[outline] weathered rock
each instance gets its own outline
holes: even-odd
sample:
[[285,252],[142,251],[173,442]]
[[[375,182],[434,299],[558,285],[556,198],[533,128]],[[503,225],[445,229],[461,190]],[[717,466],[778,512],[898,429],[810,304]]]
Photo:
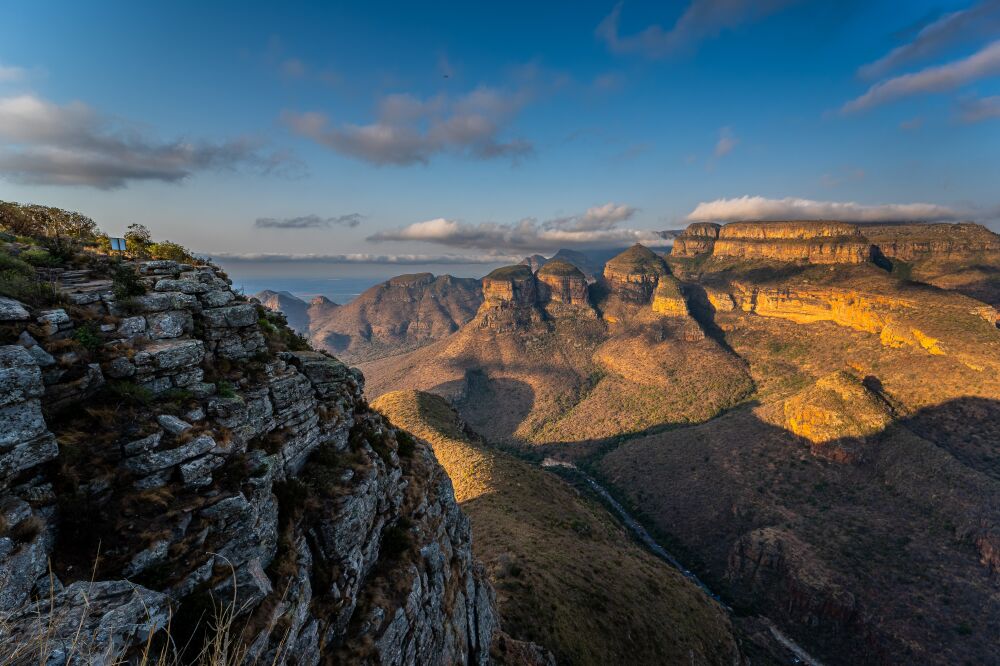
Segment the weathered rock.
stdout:
[[251,326],[257,323],[257,314],[254,305],[247,303],[214,308],[208,308],[203,311],[206,326],[217,328],[238,328]]
[[663,258],[639,243],[607,262],[604,269],[604,279],[611,294],[626,302],[641,303],[649,303],[661,276],[669,275],[669,270]]
[[29,319],[30,315],[25,305],[14,299],[6,297],[0,296],[0,321],[6,322],[21,321],[25,321]]
[[146,331],[147,325],[146,318],[141,316],[125,317],[120,322],[117,330],[118,334],[124,337],[129,338],[135,337],[142,334]]
[[174,449],[156,451],[143,453],[129,458],[125,461],[126,468],[139,475],[148,475],[167,468],[175,466],[185,461],[211,451],[217,445],[210,435],[202,435]]

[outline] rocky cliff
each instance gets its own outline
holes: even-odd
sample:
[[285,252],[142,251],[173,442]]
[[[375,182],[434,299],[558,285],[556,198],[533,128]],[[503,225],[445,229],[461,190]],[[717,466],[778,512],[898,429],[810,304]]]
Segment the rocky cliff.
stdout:
[[543,292],[549,300],[562,304],[587,306],[589,304],[588,297],[588,285],[586,277],[578,268],[571,264],[562,260],[557,259],[547,263],[537,271],[537,279],[544,287]]
[[234,294],[224,274],[214,267],[154,261],[141,264],[126,296],[117,281],[98,279],[62,292],[55,305],[34,308],[7,298],[0,303],[0,505],[4,515],[0,531],[0,661],[83,664],[181,651],[180,659],[197,661],[217,647],[220,633],[234,663],[486,663],[497,626],[492,591],[472,555],[469,522],[456,503],[450,482],[428,448],[369,410],[362,395],[363,376],[332,357],[308,350],[277,315]]
[[660,278],[669,274],[669,270],[664,259],[641,244],[637,244],[607,262],[604,268],[604,280],[610,293],[625,302],[644,303],[649,302]]
[[721,225],[709,223],[693,223],[675,240],[671,255],[675,257],[694,257],[704,255],[756,260],[770,260],[826,264],[859,264],[875,258],[908,262],[968,262],[982,258],[992,265],[1000,248],[1000,236],[980,225],[968,223],[912,224],[878,223],[863,224],[827,221],[769,221],[765,222],[738,222]]

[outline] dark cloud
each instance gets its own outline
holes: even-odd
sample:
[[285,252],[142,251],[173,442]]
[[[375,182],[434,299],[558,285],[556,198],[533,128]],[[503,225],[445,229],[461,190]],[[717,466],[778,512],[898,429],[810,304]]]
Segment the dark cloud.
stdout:
[[358,226],[364,218],[362,214],[354,213],[330,217],[321,217],[315,214],[289,218],[257,218],[255,222],[255,228],[296,229],[315,229],[328,228],[335,225],[353,228]]
[[530,93],[526,90],[504,91],[484,86],[458,97],[441,94],[426,99],[408,94],[391,94],[380,99],[375,120],[368,124],[346,124],[334,126],[324,113],[287,111],[282,114],[283,122],[293,131],[335,151],[377,165],[401,165],[426,164],[437,154],[451,154],[474,159],[506,158],[516,161],[533,153],[533,146],[524,139],[503,139],[502,135],[507,126],[528,100]]
[[244,138],[221,142],[179,140],[163,142],[151,138],[134,128],[100,114],[87,105],[77,102],[61,106],[30,95],[0,98],[0,176],[14,181],[34,184],[81,185],[105,189],[121,188],[133,181],[153,180],[167,182],[179,182],[197,171],[247,169],[262,173],[285,171],[294,165],[289,156],[277,153],[265,154],[258,142]]

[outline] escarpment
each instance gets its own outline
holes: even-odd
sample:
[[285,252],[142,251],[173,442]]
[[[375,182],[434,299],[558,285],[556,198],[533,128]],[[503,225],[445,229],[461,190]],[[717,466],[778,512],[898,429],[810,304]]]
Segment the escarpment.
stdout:
[[0,533],[0,662],[39,661],[39,650],[53,650],[62,663],[90,663],[94,657],[137,660],[164,652],[188,661],[220,631],[240,663],[488,663],[491,643],[498,630],[492,590],[472,555],[470,524],[456,503],[451,483],[429,449],[367,408],[361,374],[332,357],[309,350],[278,315],[237,295],[218,268],[162,261],[120,265],[114,281],[100,278],[64,291],[52,306],[34,307],[7,298],[0,301],[0,503],[4,518]]
[[1000,248],[1000,236],[977,224],[968,223],[950,224],[854,223],[830,221],[761,221],[757,222],[735,222],[722,225],[707,223],[693,223],[675,240],[671,255],[675,257],[688,258],[703,256],[825,264],[857,264],[879,259],[909,262],[942,262],[984,259],[990,264],[995,264],[995,257]]

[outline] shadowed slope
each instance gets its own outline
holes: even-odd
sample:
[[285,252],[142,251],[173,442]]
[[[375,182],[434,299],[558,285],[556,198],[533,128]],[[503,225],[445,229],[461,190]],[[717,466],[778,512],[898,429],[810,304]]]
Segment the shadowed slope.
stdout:
[[554,475],[471,441],[451,408],[441,397],[412,390],[385,394],[372,404],[396,425],[429,442],[454,483],[456,496],[473,522],[475,554],[485,562],[498,593],[498,601],[505,628],[521,636],[528,636],[554,650],[562,663],[597,664],[733,663],[738,653],[729,622],[721,608],[675,570],[634,544],[603,508],[579,495],[573,488]]

